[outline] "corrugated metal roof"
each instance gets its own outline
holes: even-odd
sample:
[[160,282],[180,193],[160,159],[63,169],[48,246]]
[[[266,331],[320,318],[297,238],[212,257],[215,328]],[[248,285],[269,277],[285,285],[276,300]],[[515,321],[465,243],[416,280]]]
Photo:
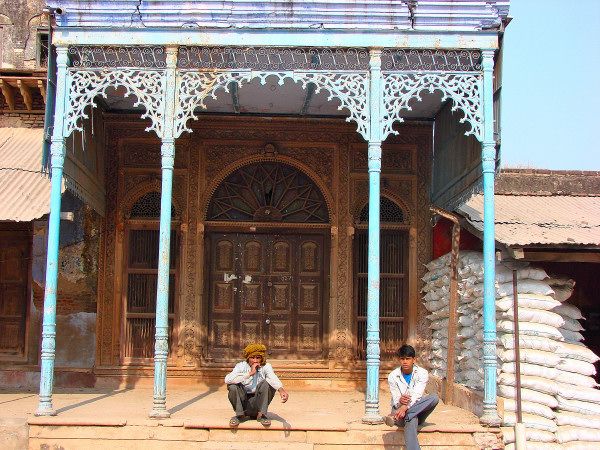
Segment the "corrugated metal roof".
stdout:
[[[495,227],[496,240],[508,246],[533,245],[537,244],[544,245],[556,244],[565,245],[591,245],[600,246],[600,197],[564,196],[539,196],[495,195]],[[483,232],[483,194],[474,196],[457,210],[477,229]]]
[[39,218],[49,212],[50,188],[50,179],[41,173],[41,165],[43,129],[9,128],[0,128],[0,220],[9,221],[20,221],[27,222]]
[[129,0],[107,1],[71,0],[48,0],[48,6],[61,8],[64,12],[56,18],[60,27],[102,27],[143,28],[148,27],[225,28],[355,29],[400,30],[479,30],[499,27],[501,20],[508,15],[509,0],[417,0],[411,2],[412,14],[406,0],[200,0],[192,1],[170,0]]

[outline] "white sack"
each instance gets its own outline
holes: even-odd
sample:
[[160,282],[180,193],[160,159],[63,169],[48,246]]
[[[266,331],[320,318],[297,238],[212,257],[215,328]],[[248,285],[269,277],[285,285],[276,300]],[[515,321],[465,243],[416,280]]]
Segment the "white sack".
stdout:
[[[527,438],[526,449],[529,450],[563,450],[563,446],[560,445],[562,444],[543,442],[545,441],[531,441]],[[516,450],[516,447],[514,443],[509,444],[505,445],[505,450]],[[529,435],[525,432],[526,436]],[[554,437],[554,433],[549,433],[552,434]]]
[[[520,363],[520,371],[521,375],[534,376],[538,377],[542,377],[550,379],[555,380],[558,374],[558,370],[552,367],[540,366],[540,365],[525,363]],[[507,373],[511,374],[515,374],[516,372],[515,362],[509,362],[501,364],[501,371]]]
[[[552,409],[545,405],[528,401],[521,401],[522,412],[535,415],[544,417],[548,419],[555,419],[555,413]],[[516,412],[516,399],[504,398],[504,410],[511,412]]]
[[594,365],[585,361],[571,359],[569,358],[561,358],[559,362],[556,366],[557,369],[564,370],[570,372],[578,373],[582,375],[591,376],[596,374],[596,370]]
[[[543,281],[526,279],[518,282],[517,289],[518,294],[527,294],[550,295],[555,293],[548,283]],[[497,297],[512,296],[513,292],[513,282],[508,283],[498,283],[496,289]]]
[[562,336],[564,341],[571,343],[578,343],[584,340],[584,338],[582,334],[578,332],[567,330],[561,327],[558,330]]
[[567,425],[571,425],[573,426],[600,429],[600,415],[584,414],[577,413],[573,412],[563,411],[558,411],[555,416],[556,423],[560,426]]
[[[538,430],[531,428],[525,428],[525,439],[527,439],[527,450],[535,448],[529,446],[530,442],[528,441],[535,441],[530,443],[537,445],[542,441],[544,446],[543,450],[555,449],[551,445],[558,445],[550,443],[555,441],[554,432]],[[515,429],[512,427],[502,427],[502,438],[505,444],[508,443],[505,449],[515,449],[514,444],[510,443],[515,441]]]
[[[554,420],[539,416],[536,415],[523,413],[522,416],[522,422],[527,428],[531,428],[546,431],[555,432],[558,428]],[[516,422],[516,414],[512,412],[505,412],[502,425],[505,426],[514,426]]]
[[[525,436],[527,441],[533,441],[538,442],[551,443],[555,441],[555,435],[551,432],[528,428],[526,428],[525,432]],[[514,427],[503,427],[502,430],[504,443],[510,443],[515,442],[514,431]],[[550,444],[544,444],[547,446]],[[544,447],[547,448],[552,448],[550,447]]]
[[576,400],[569,400],[557,395],[556,398],[558,404],[558,408],[561,410],[574,412],[584,414],[600,415],[600,404],[593,403]]
[[[600,447],[600,430],[595,429],[591,428],[585,428],[573,426],[560,426],[556,432],[556,439],[559,443],[563,443],[573,441],[579,441],[596,442],[596,448]],[[587,447],[590,448],[595,448],[593,447]]]
[[[554,312],[520,307],[518,310],[518,318],[519,322],[527,322],[545,324],[557,328],[563,326],[565,323],[565,319],[560,315]],[[509,310],[496,315],[502,320],[515,320],[512,306]],[[578,329],[573,331],[579,331]]]
[[[541,392],[553,395],[559,392],[559,388],[562,395],[563,389],[553,380],[541,377],[534,376],[522,375],[521,378],[521,387],[531,389],[535,391]],[[508,386],[516,386],[516,378],[515,374],[507,373],[501,373],[497,380],[497,383]],[[569,396],[573,393],[569,392]],[[567,398],[573,398],[572,396]]]
[[[518,304],[519,308],[525,308],[545,310],[551,310],[554,312],[563,315],[555,309],[561,305],[561,303],[548,295],[524,294],[518,296]],[[513,298],[511,294],[497,299],[496,302],[496,308],[501,311],[507,311],[513,308]]]
[[[559,404],[556,398],[552,395],[551,395],[525,388],[521,388],[521,396],[522,400],[543,404],[551,408],[556,408]],[[516,398],[516,388],[512,386],[507,386],[500,384],[498,387],[498,392],[500,396],[510,398]]]
[[569,372],[562,370],[556,369],[555,381],[562,383],[578,386],[588,387],[592,388],[599,387],[595,380],[592,376],[578,374],[578,373]]
[[555,291],[554,298],[560,302],[564,302],[568,300],[572,295],[573,291],[573,289],[568,287],[562,286],[552,286],[553,290]]
[[[563,335],[558,331],[556,327],[540,323],[528,322],[523,322],[519,321],[519,334],[528,336],[545,337],[557,340],[564,340]],[[497,330],[509,333],[514,333],[514,322],[511,320],[502,320],[497,323]]]
[[584,345],[564,342],[559,342],[556,352],[560,355],[567,358],[585,361],[590,363],[594,363],[600,360],[600,357]]
[[560,444],[560,450],[590,450],[599,447],[598,442],[586,441],[572,441]]
[[576,320],[584,319],[579,308],[571,304],[567,303],[563,303],[556,306],[552,311],[564,316],[569,317]]
[[563,398],[567,399],[598,403],[600,406],[600,390],[597,389],[578,386],[568,385],[561,385],[557,393],[559,393]]
[[574,331],[575,332],[584,330],[584,327],[580,324],[578,320],[570,318],[571,317],[565,316],[564,317],[564,322],[565,322],[562,326],[562,328],[570,331]]
[[430,324],[429,328],[435,330],[446,329],[447,331],[449,319],[448,321],[447,317],[446,319],[442,319],[438,320],[435,321]]
[[[549,367],[556,367],[561,361],[560,356],[554,353],[539,350],[525,349],[521,349],[520,353],[521,361],[532,364],[537,364]],[[499,357],[502,362],[511,362],[515,361],[515,354],[514,350],[506,350],[499,352]]]
[[[519,349],[527,349],[540,350],[550,352],[555,352],[561,343],[547,338],[531,336],[525,336],[519,335]],[[498,339],[501,345],[506,349],[514,349],[514,334],[500,334]]]

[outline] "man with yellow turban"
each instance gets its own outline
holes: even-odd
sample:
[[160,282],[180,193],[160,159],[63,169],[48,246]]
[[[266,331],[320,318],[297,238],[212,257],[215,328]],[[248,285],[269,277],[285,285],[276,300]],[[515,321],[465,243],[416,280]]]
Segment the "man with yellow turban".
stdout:
[[274,397],[276,391],[279,392],[282,402],[286,402],[289,396],[270,364],[266,362],[266,347],[259,343],[253,343],[246,346],[244,350],[244,361],[239,362],[225,378],[225,382],[228,386],[228,397],[236,415],[230,421],[230,426],[236,427],[245,416],[254,417],[265,427],[270,426],[271,422],[266,415],[268,407]]

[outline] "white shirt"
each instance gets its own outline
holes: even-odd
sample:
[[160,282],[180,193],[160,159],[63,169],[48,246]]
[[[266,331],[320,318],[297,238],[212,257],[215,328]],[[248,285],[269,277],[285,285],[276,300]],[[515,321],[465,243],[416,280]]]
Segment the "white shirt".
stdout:
[[251,370],[251,366],[245,361],[237,363],[233,370],[225,377],[225,384],[237,384],[241,383],[244,387],[247,393],[255,393],[257,386],[264,380],[266,380],[270,386],[276,390],[280,389],[283,385],[275,373],[270,363],[266,363],[264,366],[260,366],[254,376],[249,377],[247,376]]
[[423,396],[428,380],[429,375],[427,370],[416,365],[414,365],[411,379],[409,385],[405,380],[400,367],[396,368],[389,374],[388,379],[389,386],[392,396],[391,400],[392,408],[399,404],[401,396],[407,393],[411,396],[411,400],[408,406],[410,407],[415,403]]

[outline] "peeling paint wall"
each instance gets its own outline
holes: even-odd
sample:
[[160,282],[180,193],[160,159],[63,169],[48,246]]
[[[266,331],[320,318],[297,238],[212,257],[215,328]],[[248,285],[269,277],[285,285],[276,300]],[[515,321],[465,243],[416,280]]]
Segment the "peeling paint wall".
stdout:
[[[67,191],[63,195],[62,211],[73,213],[73,220],[61,220],[57,309],[56,367],[85,368],[93,368],[95,359],[97,274],[98,270],[97,261],[101,219],[92,209]],[[31,338],[37,343],[41,334],[41,313],[43,305],[45,278],[47,238],[47,221],[36,221],[34,225],[33,243],[32,282],[34,299],[30,319],[37,338]],[[39,344],[34,344],[30,339],[31,349],[39,350]],[[31,351],[37,361],[39,351]]]

